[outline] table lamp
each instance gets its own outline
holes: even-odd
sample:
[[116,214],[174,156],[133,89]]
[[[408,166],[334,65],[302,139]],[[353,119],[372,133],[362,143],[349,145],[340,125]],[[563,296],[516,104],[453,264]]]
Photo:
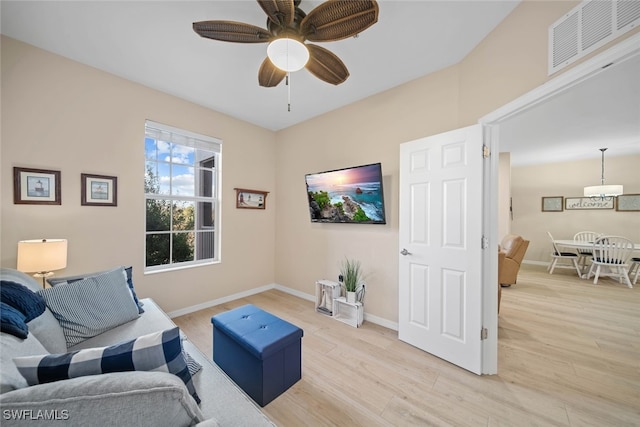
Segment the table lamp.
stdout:
[[27,240],[19,241],[18,245],[17,262],[17,269],[22,272],[33,273],[35,278],[42,278],[42,286],[45,287],[45,279],[53,275],[53,271],[65,268],[67,264],[67,239],[38,239],[36,240]]

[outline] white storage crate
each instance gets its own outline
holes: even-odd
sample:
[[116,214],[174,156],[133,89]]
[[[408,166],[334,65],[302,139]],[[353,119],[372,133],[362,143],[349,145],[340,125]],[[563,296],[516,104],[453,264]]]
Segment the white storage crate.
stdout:
[[315,307],[317,312],[332,316],[334,312],[334,300],[340,297],[341,290],[339,283],[328,280],[318,280],[316,283],[315,295],[316,299]]
[[333,316],[335,319],[355,327],[359,327],[363,322],[363,304],[360,302],[351,303],[346,301],[346,298],[341,297],[334,300],[334,311]]

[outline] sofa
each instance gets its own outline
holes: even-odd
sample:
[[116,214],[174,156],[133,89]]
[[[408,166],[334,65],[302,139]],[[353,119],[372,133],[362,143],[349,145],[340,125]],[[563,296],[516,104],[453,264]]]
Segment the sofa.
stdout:
[[519,235],[509,234],[504,237],[500,244],[500,252],[504,253],[504,259],[499,270],[499,283],[503,286],[507,287],[516,283],[521,264],[530,242]]
[[[159,306],[150,298],[138,299],[132,284],[130,270],[119,267],[108,272],[118,285],[105,286],[103,272],[61,281],[43,290],[33,278],[16,270],[3,268],[0,273],[2,281],[2,332],[0,336],[0,422],[3,426],[32,425],[45,421],[42,425],[79,426],[93,425],[112,426],[270,426],[274,425],[259,408],[223,371],[188,340]],[[93,303],[102,310],[126,308],[132,319],[103,331],[106,326],[121,320],[78,323],[73,316],[78,313],[80,319],[95,308]],[[99,298],[90,293],[91,301],[70,299],[64,292],[88,290],[117,292],[118,296]],[[22,306],[34,307],[38,305],[31,302],[32,297],[46,301],[36,316]],[[34,292],[16,297],[4,292],[14,288],[23,293],[25,287]],[[157,369],[154,365],[157,351],[165,352],[165,359]],[[132,367],[121,369],[118,363],[132,363]],[[90,337],[95,332],[94,325],[100,333]],[[170,354],[168,349],[178,350]],[[89,298],[83,294],[78,298]],[[103,372],[91,373],[96,369]]]

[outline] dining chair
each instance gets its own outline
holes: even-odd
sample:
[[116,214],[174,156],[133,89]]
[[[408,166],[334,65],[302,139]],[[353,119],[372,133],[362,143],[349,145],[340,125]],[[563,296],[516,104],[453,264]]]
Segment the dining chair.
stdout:
[[[592,249],[577,249],[578,259],[578,264],[580,265],[582,274],[585,274],[590,267],[588,263],[592,257]],[[592,243],[603,234],[591,231],[581,231],[574,235],[573,239],[578,242]]]
[[[547,232],[552,244],[553,248],[551,255],[551,261],[548,270],[549,274],[553,274],[554,268],[575,268],[579,277],[582,277],[582,273],[578,264],[578,254],[574,252],[563,252],[559,250],[551,233]],[[559,264],[559,262],[563,262],[566,261],[571,261],[566,264]]]
[[[619,236],[601,236],[593,243],[593,254],[587,280],[595,273],[594,283],[596,285],[600,276],[607,276],[617,278],[621,284],[623,281],[631,289],[633,286],[630,280],[628,271],[629,265],[628,263],[631,257],[633,251],[634,245],[632,241],[626,238]],[[609,270],[608,274],[603,272],[603,267]]]
[[637,284],[638,277],[640,276],[640,257],[634,257],[629,261],[631,262],[628,274],[629,274],[630,279],[633,273],[634,274],[634,278],[632,281],[633,285]]

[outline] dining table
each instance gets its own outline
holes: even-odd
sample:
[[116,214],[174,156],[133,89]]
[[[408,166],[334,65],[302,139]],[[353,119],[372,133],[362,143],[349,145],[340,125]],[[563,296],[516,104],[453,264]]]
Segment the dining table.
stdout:
[[[554,243],[558,246],[564,247],[584,250],[588,250],[593,248],[593,242],[583,241],[579,241],[571,239],[567,240],[558,240],[554,239]],[[640,251],[640,243],[633,243],[633,247],[634,251]]]

